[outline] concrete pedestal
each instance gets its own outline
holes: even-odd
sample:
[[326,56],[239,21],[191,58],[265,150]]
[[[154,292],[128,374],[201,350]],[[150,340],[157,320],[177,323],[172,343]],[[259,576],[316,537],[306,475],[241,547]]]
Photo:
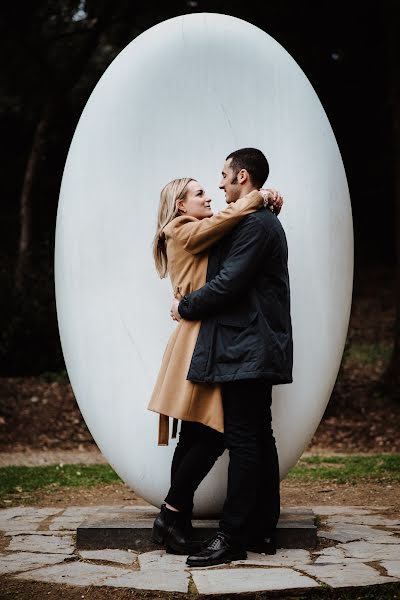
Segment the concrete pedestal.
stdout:
[[[158,511],[152,507],[140,507],[124,508],[116,507],[115,511],[111,508],[107,510],[101,509],[78,526],[76,543],[77,549],[96,550],[108,548],[129,549],[144,552],[157,549],[157,546],[150,541],[150,536],[153,523]],[[315,548],[317,543],[317,530],[314,513],[311,509],[290,507],[282,510],[277,529],[277,548],[287,548],[298,549]],[[208,520],[202,519],[192,521],[195,530],[194,535],[197,539],[206,539],[214,534],[218,526],[218,520]]]

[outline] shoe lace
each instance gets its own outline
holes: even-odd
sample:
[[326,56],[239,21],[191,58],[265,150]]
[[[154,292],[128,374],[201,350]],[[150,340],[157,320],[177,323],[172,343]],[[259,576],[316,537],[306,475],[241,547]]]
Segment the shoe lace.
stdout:
[[217,532],[214,536],[215,537],[211,538],[207,546],[210,549],[217,549],[220,541],[226,542],[226,538],[225,534],[221,532]]

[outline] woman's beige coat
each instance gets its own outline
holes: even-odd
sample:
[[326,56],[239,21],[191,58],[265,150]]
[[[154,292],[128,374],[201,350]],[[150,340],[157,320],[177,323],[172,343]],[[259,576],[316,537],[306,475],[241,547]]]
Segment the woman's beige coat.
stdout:
[[[220,386],[216,384],[194,383],[186,379],[200,327],[200,321],[189,321],[181,319],[169,339],[149,405],[147,409],[160,413],[159,434],[159,445],[167,445],[169,436],[168,417],[189,421],[199,422],[223,432],[223,412]],[[237,225],[240,220],[263,206],[263,196],[257,191],[253,191],[210,218],[199,220],[193,217],[183,216],[176,217],[164,228],[168,265],[168,271],[173,288],[174,297],[179,298],[205,285],[208,260],[208,249]]]

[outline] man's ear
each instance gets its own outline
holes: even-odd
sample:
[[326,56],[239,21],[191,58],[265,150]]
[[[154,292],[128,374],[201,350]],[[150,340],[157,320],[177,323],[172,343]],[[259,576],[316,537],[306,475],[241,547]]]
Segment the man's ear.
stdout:
[[238,174],[237,177],[238,182],[241,184],[242,184],[246,183],[249,179],[249,175],[246,169],[241,169]]

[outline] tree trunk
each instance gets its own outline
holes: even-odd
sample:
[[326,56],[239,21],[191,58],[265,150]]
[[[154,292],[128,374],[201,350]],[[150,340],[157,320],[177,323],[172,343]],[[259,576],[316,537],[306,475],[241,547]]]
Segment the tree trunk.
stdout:
[[87,39],[79,54],[72,63],[61,81],[53,77],[47,66],[45,59],[40,53],[37,58],[48,78],[48,87],[53,90],[41,113],[35,132],[24,178],[20,200],[20,230],[18,250],[14,279],[16,292],[20,294],[23,290],[25,276],[30,265],[32,237],[32,193],[39,161],[47,142],[47,133],[52,123],[52,118],[60,104],[64,102],[65,95],[77,83],[85,69],[88,61],[97,47],[99,38],[102,32],[107,25],[115,9],[111,3],[107,3],[100,16],[89,23],[87,29]]
[[51,100],[45,106],[41,114],[35,130],[32,146],[28,160],[21,193],[20,202],[20,227],[18,251],[15,273],[15,288],[18,293],[22,292],[25,275],[30,266],[32,234],[32,194],[36,171],[46,142],[46,133],[48,129],[50,115],[52,111],[53,101]]

